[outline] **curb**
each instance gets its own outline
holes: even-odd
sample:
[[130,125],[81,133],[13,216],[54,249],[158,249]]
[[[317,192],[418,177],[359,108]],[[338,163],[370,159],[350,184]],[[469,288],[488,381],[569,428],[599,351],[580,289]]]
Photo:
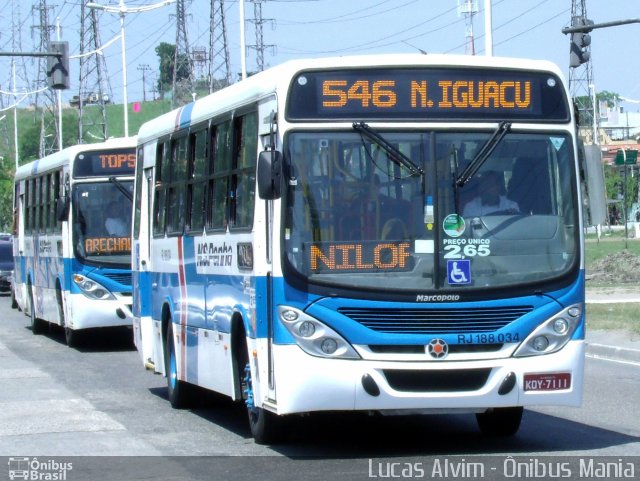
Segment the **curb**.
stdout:
[[640,364],[640,349],[631,348],[608,345],[597,343],[591,343],[587,342],[586,352],[587,356],[600,359],[605,359],[617,361],[636,363]]

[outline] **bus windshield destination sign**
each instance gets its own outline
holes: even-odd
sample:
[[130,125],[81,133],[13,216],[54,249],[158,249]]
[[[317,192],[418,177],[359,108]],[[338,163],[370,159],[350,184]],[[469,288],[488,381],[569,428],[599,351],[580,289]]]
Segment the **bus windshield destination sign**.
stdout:
[[293,81],[286,114],[290,120],[348,119],[384,119],[429,120],[512,119],[558,121],[569,121],[569,111],[562,83],[553,75],[549,73],[514,71],[495,71],[484,69],[362,69],[358,70],[312,71],[300,74]]
[[85,152],[79,155],[74,165],[74,178],[85,177],[134,175],[136,157],[135,150],[131,149],[125,150],[95,151]]
[[94,237],[84,239],[84,246],[85,250],[88,255],[102,255],[125,254],[131,254],[131,239],[128,237],[108,237],[92,238]]
[[411,244],[407,242],[337,242],[315,243],[308,244],[305,250],[308,254],[308,265],[311,273],[379,272],[384,271],[407,271],[412,269],[414,264],[411,249]]

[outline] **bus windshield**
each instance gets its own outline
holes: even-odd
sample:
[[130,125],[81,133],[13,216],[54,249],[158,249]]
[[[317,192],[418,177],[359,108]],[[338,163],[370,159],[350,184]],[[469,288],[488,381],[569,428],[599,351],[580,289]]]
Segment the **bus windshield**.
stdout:
[[124,188],[129,193],[133,193],[133,181],[129,180],[124,181],[120,180],[116,182],[98,182],[76,183],[73,188],[73,243],[76,257],[82,260],[100,264],[119,264],[126,265],[130,264],[131,246],[131,202],[120,188]]
[[415,175],[389,156],[390,148],[385,149],[355,129],[342,132],[290,132],[285,140],[287,170],[284,225],[285,271],[305,278],[309,283],[380,291],[415,292],[433,289],[477,289],[519,287],[558,278],[577,268],[579,259],[579,233],[571,136],[565,132],[506,132],[493,142],[490,152],[463,183],[459,176],[496,133],[489,131],[378,131],[388,144],[422,170],[423,175]]

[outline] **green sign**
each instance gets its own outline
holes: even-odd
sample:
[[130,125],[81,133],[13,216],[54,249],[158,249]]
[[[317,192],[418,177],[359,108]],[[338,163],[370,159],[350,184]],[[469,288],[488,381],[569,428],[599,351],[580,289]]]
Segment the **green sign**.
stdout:
[[637,161],[638,150],[627,150],[623,152],[622,150],[618,150],[615,159],[615,165],[636,165]]

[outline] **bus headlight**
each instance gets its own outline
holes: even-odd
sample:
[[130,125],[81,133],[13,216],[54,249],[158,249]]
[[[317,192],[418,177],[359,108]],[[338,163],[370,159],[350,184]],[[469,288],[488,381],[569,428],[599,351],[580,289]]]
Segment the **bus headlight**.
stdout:
[[358,355],[351,345],[341,336],[335,331],[328,326],[298,309],[286,306],[278,306],[279,317],[282,323],[292,335],[300,348],[310,355],[329,358],[358,359]]
[[579,304],[568,307],[542,324],[537,328],[525,339],[514,353],[514,357],[520,357],[547,354],[560,350],[565,346],[572,336],[580,321],[582,314],[582,305]]
[[98,300],[114,300],[115,296],[107,289],[99,283],[80,274],[76,274],[72,277],[75,283],[86,297]]

